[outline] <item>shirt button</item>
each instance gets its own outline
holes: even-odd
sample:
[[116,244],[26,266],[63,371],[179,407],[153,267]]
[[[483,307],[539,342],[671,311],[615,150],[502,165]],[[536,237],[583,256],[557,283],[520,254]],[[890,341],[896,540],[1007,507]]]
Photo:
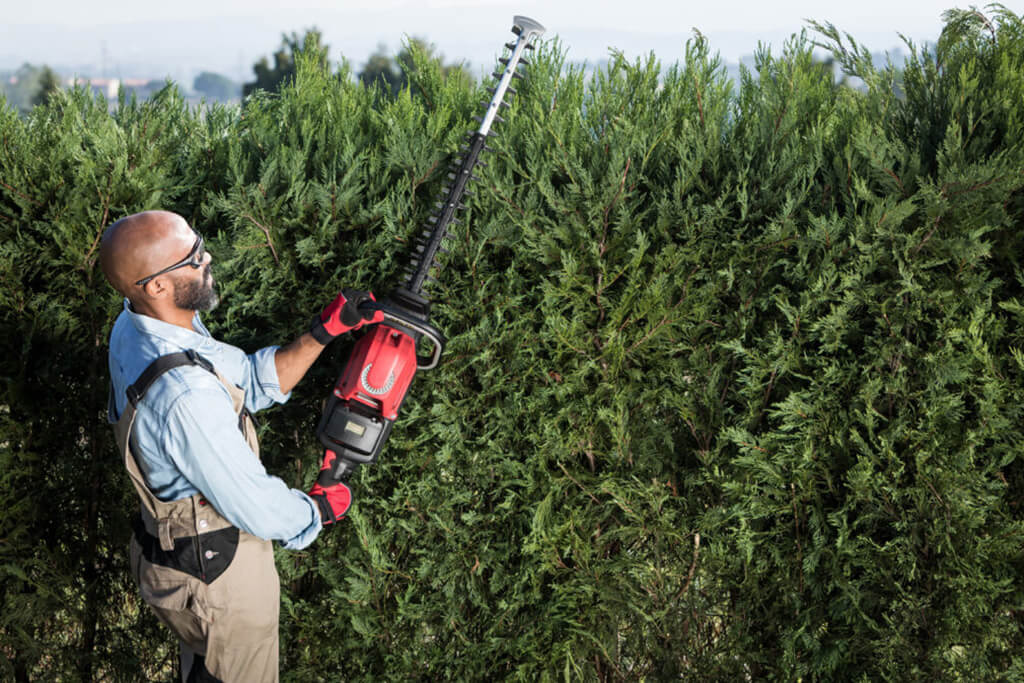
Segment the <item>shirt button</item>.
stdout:
[[208,527],[208,523],[207,520],[200,520],[198,523],[199,528],[204,529]]
[[206,560],[207,559],[212,559],[215,555],[214,551],[208,550],[205,553]]

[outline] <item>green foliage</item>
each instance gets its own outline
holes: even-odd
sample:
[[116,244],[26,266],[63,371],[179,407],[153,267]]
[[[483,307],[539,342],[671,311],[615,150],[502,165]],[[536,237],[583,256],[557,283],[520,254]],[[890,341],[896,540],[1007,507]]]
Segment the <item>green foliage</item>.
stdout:
[[0,503],[6,511],[0,522],[0,595],[4,596],[0,631],[10,668],[0,678],[86,680],[154,673],[168,647],[167,640],[133,599],[125,549],[133,499],[117,469],[110,429],[104,422],[106,371],[105,344],[118,298],[105,283],[95,261],[99,235],[112,218],[141,206],[172,204],[182,185],[175,178],[178,152],[194,140],[195,122],[173,88],[144,104],[126,104],[111,118],[103,98],[92,99],[84,88],[58,92],[21,120],[9,108],[0,113],[0,282],[2,377],[0,460],[4,474]]
[[[418,377],[380,463],[357,473],[351,518],[303,552],[277,551],[282,590],[282,671],[284,680],[993,680],[1021,678],[1024,509],[1024,277],[1020,259],[1024,221],[1024,21],[997,5],[987,13],[950,12],[942,38],[901,65],[874,66],[867,51],[830,25],[818,25],[818,42],[862,89],[847,88],[813,57],[807,36],[795,36],[777,57],[764,50],[735,84],[699,35],[672,66],[617,55],[588,78],[555,42],[543,43],[511,104],[433,291],[434,319],[450,338],[442,366]],[[180,211],[207,237],[224,297],[208,321],[217,336],[248,348],[288,341],[340,284],[388,292],[444,181],[445,169],[486,93],[467,79],[447,78],[441,60],[410,44],[407,83],[393,98],[327,66],[319,51],[300,51],[278,93],[254,92],[243,106],[190,111],[172,86],[146,102],[123,101],[113,115],[83,90],[56,93],[24,119],[0,109],[0,450],[0,647],[8,656],[1,678],[170,680],[174,644],[135,597],[124,554],[133,496],[102,418],[106,398],[105,339],[120,304],[95,267],[99,231],[118,215],[158,206]],[[328,351],[285,406],[266,412],[261,435],[267,468],[300,489],[311,484],[318,462],[312,427],[348,348],[341,341]]]

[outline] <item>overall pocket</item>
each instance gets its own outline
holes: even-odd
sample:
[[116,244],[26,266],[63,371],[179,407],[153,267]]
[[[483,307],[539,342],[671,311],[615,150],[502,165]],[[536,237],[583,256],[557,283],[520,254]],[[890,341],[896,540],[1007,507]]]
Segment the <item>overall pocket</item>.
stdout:
[[131,563],[142,600],[147,603],[159,619],[172,630],[178,638],[199,654],[205,654],[211,619],[204,594],[205,585],[182,571],[154,564],[145,558],[137,542],[133,538],[131,552]]

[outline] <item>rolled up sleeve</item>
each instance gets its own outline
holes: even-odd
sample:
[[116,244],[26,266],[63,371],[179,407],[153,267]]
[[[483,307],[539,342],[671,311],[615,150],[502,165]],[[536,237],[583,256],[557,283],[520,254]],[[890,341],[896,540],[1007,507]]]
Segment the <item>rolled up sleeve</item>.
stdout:
[[278,346],[269,346],[246,356],[246,366],[243,380],[246,399],[246,406],[250,411],[255,412],[266,408],[275,403],[284,403],[290,398],[291,393],[284,394],[281,390],[275,359]]

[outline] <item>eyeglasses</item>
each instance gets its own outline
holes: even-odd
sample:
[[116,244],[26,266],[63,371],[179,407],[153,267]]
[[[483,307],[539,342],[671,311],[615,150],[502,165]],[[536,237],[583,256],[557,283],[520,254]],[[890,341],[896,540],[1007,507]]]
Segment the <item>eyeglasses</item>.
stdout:
[[182,267],[189,266],[195,269],[202,267],[205,255],[204,242],[202,236],[197,236],[197,239],[188,255],[182,260],[149,276],[143,278],[135,282],[136,285],[143,286],[150,281],[158,276]]

